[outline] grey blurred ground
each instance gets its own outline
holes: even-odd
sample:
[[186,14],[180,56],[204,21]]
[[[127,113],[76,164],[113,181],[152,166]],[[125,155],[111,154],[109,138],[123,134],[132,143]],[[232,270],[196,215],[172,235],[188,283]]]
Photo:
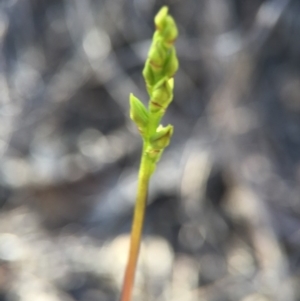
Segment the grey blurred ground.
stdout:
[[140,265],[136,281],[135,300],[225,301],[229,300],[256,301],[276,300],[293,301],[300,300],[300,25],[300,0],[185,0],[162,1],[130,0],[51,0],[1,0],[0,5],[0,111],[1,119],[0,136],[0,301],[71,301],[118,300],[126,259],[141,144],[137,131],[128,118],[128,94],[132,92],[147,101],[141,72],[153,30],[153,17],[162,4],[167,4],[179,27],[180,36],[177,42],[180,69],[176,77],[175,98],[163,122],[175,124],[175,134],[170,146],[164,155],[151,184]]

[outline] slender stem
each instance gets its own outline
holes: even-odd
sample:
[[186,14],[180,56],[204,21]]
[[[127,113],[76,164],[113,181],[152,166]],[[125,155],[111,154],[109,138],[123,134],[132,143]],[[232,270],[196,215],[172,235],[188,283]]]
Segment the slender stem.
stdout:
[[137,264],[143,226],[144,221],[145,211],[147,200],[148,186],[151,175],[151,167],[153,163],[150,161],[145,151],[146,147],[146,143],[144,142],[142,157],[140,165],[137,196],[135,205],[133,221],[131,234],[130,247],[129,255],[122,290],[121,301],[131,301],[132,290],[134,282],[135,272]]

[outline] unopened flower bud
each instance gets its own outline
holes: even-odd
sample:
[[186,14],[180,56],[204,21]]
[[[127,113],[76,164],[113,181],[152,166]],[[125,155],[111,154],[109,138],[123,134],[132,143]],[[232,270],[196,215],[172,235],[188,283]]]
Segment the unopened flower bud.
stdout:
[[173,92],[174,82],[173,78],[169,79],[164,78],[160,83],[159,82],[155,88],[154,86],[152,93],[150,103],[150,111],[153,112],[164,111],[168,106],[171,101],[173,96]]
[[161,38],[157,38],[155,42],[152,45],[149,51],[148,57],[150,66],[152,67],[153,71],[161,71],[165,62],[166,58],[166,50],[163,44],[163,42]]
[[155,76],[151,66],[150,67],[149,59],[147,60],[142,73],[145,81],[147,90],[149,95],[153,94],[152,93],[152,89],[155,83]]
[[179,65],[177,57],[175,48],[173,47],[172,47],[169,52],[167,60],[164,67],[164,74],[165,74],[169,77],[173,77],[177,70]]
[[162,35],[164,38],[165,45],[169,47],[172,46],[178,35],[178,30],[176,24],[174,20],[171,16],[167,16],[166,19],[165,23],[165,27],[162,33]]
[[151,145],[153,149],[158,150],[162,150],[168,146],[173,133],[173,126],[171,125],[164,127],[160,125],[157,129],[156,133],[150,138]]
[[166,19],[168,12],[168,7],[164,6],[160,9],[160,10],[155,17],[154,22],[158,31],[162,30],[166,21]]
[[131,93],[130,96],[130,117],[136,124],[140,132],[143,133],[143,132],[146,127],[148,123],[149,116],[149,112],[148,111],[141,101],[137,98]]

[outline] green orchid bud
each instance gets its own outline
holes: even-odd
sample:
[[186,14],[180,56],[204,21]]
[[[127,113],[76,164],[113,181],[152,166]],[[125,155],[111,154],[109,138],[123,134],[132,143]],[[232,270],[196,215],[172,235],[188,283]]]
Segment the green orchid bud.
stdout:
[[171,16],[167,16],[165,22],[165,27],[162,33],[163,38],[165,46],[170,47],[173,45],[178,35],[178,30],[176,24],[174,20]]
[[130,96],[130,117],[136,124],[142,135],[147,126],[149,118],[149,113],[148,111],[141,101],[137,98],[131,93]]
[[163,29],[166,21],[166,18],[168,14],[168,7],[164,6],[159,10],[159,11],[155,17],[154,22],[157,30],[160,31]]
[[149,51],[148,57],[149,63],[152,68],[153,71],[161,71],[165,62],[166,58],[166,50],[164,46],[163,47],[163,42],[161,38],[157,38],[155,42],[152,45]]
[[155,112],[164,111],[166,109],[172,100],[173,96],[174,79],[173,78],[169,79],[165,78],[159,82],[153,89],[152,93],[149,108],[150,106],[150,112],[157,113]]
[[[156,164],[160,159],[165,148],[169,145],[171,138],[173,134],[173,126],[171,125],[164,127],[161,124],[157,129],[155,134],[154,135],[150,137],[150,143],[147,149],[146,150],[147,156],[151,159],[154,164]],[[153,172],[155,168],[155,165],[154,166]]]
[[150,138],[151,145],[153,149],[160,150],[162,150],[168,146],[170,142],[171,138],[173,134],[173,126],[171,125],[164,127],[161,124],[157,129],[156,133]]
[[152,69],[152,68],[149,63],[149,60],[147,60],[142,73],[145,81],[148,94],[151,95],[152,93],[152,89],[155,84],[155,75]]
[[172,47],[169,52],[167,60],[164,67],[164,74],[165,74],[169,77],[173,77],[176,72],[178,69],[179,64],[178,61],[175,48],[173,47]]
[[168,9],[167,7],[163,7],[158,13],[155,18],[155,23],[157,31],[154,35],[154,39],[156,36],[156,34],[158,32],[163,38],[164,43],[167,47],[171,47],[173,44],[178,35],[178,30],[175,22],[173,18],[169,15],[168,14]]

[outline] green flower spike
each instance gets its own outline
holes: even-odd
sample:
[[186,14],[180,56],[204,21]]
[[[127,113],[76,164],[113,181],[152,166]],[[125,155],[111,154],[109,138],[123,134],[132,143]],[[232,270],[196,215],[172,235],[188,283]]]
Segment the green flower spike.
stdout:
[[156,30],[153,36],[152,42],[143,71],[146,86],[150,101],[147,109],[140,100],[130,93],[130,118],[135,122],[143,140],[143,149],[139,173],[138,188],[132,228],[129,256],[124,279],[122,292],[121,301],[130,301],[131,297],[141,238],[146,205],[149,181],[164,150],[169,145],[173,132],[173,126],[169,125],[163,127],[160,122],[173,98],[174,81],[173,77],[178,68],[178,61],[174,44],[178,32],[175,21],[168,13],[168,7],[162,7],[155,18],[155,22]]
[[178,68],[178,61],[175,48],[174,43],[178,35],[178,32],[176,24],[174,20],[168,13],[168,7],[163,7],[156,16],[155,19],[156,30],[153,36],[152,45],[151,45],[143,72],[144,77],[149,95],[151,99],[151,97],[154,86],[165,77],[169,78],[173,77],[176,72]]

